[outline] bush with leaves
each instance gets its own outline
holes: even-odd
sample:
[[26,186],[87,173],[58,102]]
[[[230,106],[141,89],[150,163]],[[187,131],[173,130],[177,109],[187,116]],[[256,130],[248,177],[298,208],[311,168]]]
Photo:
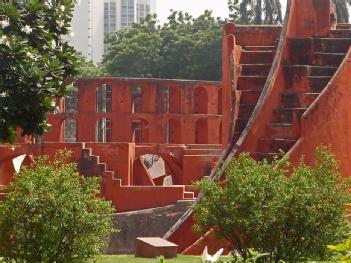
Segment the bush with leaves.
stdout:
[[340,176],[335,158],[324,146],[317,149],[317,160],[314,168],[307,166],[303,161],[296,167],[291,167],[286,158],[280,159],[276,158],[272,163],[255,161],[247,154],[241,154],[238,158],[231,161],[226,168],[226,178],[219,183],[206,179],[196,185],[202,191],[204,198],[195,208],[196,229],[200,234],[212,229],[219,238],[229,241],[233,254],[238,253],[245,259],[250,255],[250,247],[261,253],[268,253],[264,260],[268,262],[277,262],[281,260],[292,262],[302,261],[310,258],[317,259],[322,259],[329,253],[325,245],[340,242],[348,233],[347,221],[344,216],[345,211],[344,205],[350,201],[349,189],[351,185],[350,180],[344,179]]
[[52,102],[54,97],[65,95],[65,78],[76,76],[79,62],[75,55],[75,50],[65,42],[64,37],[68,34],[74,6],[74,0],[12,0],[10,1],[0,1],[0,106],[0,142],[13,142],[16,138],[16,130],[19,126],[23,131],[22,135],[41,135],[48,130],[49,126],[46,120],[47,113],[55,111],[55,106]]
[[31,167],[24,167],[15,177],[15,181],[6,188],[7,195],[0,206],[0,252],[5,262],[86,262],[104,249],[112,229],[112,216],[113,210],[110,203],[99,198],[100,186],[98,178],[84,178],[79,175],[75,164],[67,163],[68,157],[68,152],[58,152],[54,161],[49,161],[47,157],[39,157]]

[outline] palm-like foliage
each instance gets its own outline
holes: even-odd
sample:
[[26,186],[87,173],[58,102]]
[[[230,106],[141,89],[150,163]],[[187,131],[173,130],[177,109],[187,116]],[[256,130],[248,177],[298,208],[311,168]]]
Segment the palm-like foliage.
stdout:
[[351,6],[351,0],[334,0],[334,2],[336,6],[337,17],[338,23],[348,23],[349,21],[349,14],[348,7]]
[[228,5],[231,12],[230,16],[232,21],[239,24],[277,24],[282,22],[282,15],[281,4],[280,0],[228,0]]

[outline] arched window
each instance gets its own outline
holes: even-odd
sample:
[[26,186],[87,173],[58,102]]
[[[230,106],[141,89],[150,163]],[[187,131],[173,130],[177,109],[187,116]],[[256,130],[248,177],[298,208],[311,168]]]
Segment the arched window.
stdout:
[[131,87],[131,104],[132,108],[131,109],[131,113],[140,113],[142,110],[142,91],[140,86],[135,86]]
[[181,143],[181,125],[179,120],[174,119],[170,119],[167,123],[166,128],[166,143],[174,144],[178,144]]
[[64,120],[64,142],[76,142],[77,140],[77,124],[76,120],[71,118],[68,118]]
[[111,112],[112,110],[112,88],[106,85],[107,84],[102,84],[101,86],[97,87],[96,94],[96,112],[98,113],[102,113]]
[[103,142],[103,143],[107,142],[111,142],[112,126],[111,120],[110,120],[106,118],[100,118],[96,123],[96,142]]
[[170,111],[170,91],[169,87],[158,86],[157,89],[157,94],[156,98],[157,110],[158,113],[169,113]]
[[148,141],[148,122],[144,120],[140,119],[138,119],[132,121],[132,142],[137,143],[147,143]]
[[198,144],[208,144],[208,124],[207,119],[198,119],[195,126],[195,143]]
[[75,87],[70,88],[67,95],[64,99],[64,112],[69,113],[73,112],[77,112],[78,110],[78,89]]
[[201,87],[196,87],[194,93],[194,113],[197,114],[207,114],[208,112],[208,96],[207,91],[205,88]]
[[172,86],[170,89],[169,102],[170,100],[170,107],[169,105],[170,111],[168,112],[173,113],[181,113],[181,101],[182,103],[181,96],[181,88],[178,86]]

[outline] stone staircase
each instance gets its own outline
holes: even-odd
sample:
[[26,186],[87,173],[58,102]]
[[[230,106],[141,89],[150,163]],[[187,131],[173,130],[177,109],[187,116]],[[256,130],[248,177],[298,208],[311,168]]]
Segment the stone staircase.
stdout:
[[[117,190],[118,191],[117,187],[123,187],[121,179],[115,177],[115,172],[107,169],[107,164],[101,161],[99,156],[93,154],[93,150],[91,148],[87,148],[83,142],[81,158],[78,162],[78,169],[81,174],[88,177],[98,176],[102,177],[102,195],[105,199],[110,200],[113,202],[114,200],[112,193]],[[193,201],[196,197],[194,191],[192,191],[192,188],[188,188],[184,186],[184,190],[183,195],[181,200]],[[199,145],[199,150],[207,150],[200,147]],[[212,150],[216,150],[217,144],[216,147],[213,149],[210,146],[211,150]],[[192,149],[196,149],[195,145]],[[125,188],[129,188],[126,185]],[[1,192],[0,197],[1,199]]]
[[238,93],[240,97],[240,103],[238,115],[235,126],[233,141],[237,141],[245,127],[257,103],[267,79],[267,77],[271,68],[273,60],[276,50],[276,46],[242,46],[242,54],[239,63],[241,70],[241,74],[238,80],[237,87]]
[[[256,152],[251,155],[257,160],[261,160],[265,159],[269,160],[281,150],[287,153],[296,142],[300,136],[300,122],[302,114],[306,111],[328,84],[343,60],[351,43],[351,25],[342,24],[338,26],[336,30],[331,30],[329,38],[312,38],[312,55],[308,58],[301,56],[295,63],[297,64],[287,65],[284,67],[285,75],[292,77],[301,77],[307,81],[308,85],[299,85],[295,87],[287,86],[280,95],[280,107],[273,109],[273,119],[270,123],[266,125],[265,136],[259,139]],[[306,39],[293,39],[294,43],[302,42],[306,42]]]

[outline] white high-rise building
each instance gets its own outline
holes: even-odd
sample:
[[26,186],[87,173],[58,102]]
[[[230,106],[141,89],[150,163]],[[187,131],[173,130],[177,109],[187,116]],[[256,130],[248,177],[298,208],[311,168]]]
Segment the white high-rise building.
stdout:
[[73,36],[71,36],[69,42],[75,47],[77,51],[81,52],[90,60],[96,63],[100,61],[104,51],[103,46],[104,36],[103,27],[104,23],[103,16],[103,0],[76,0],[76,4],[73,17],[72,24],[72,28]]
[[[135,23],[140,21],[140,19],[144,18],[149,14],[156,14],[156,0],[104,0],[104,34],[106,35],[117,31],[126,28],[131,27]],[[107,44],[104,47],[105,52],[107,49]]]
[[156,13],[156,0],[77,0],[72,23],[72,27],[73,35],[69,41],[76,49],[78,51],[82,52],[87,58],[95,63],[100,62],[103,54],[106,51],[107,47],[104,43],[104,38],[106,35],[127,27],[131,27],[133,23],[135,23],[147,15]]

